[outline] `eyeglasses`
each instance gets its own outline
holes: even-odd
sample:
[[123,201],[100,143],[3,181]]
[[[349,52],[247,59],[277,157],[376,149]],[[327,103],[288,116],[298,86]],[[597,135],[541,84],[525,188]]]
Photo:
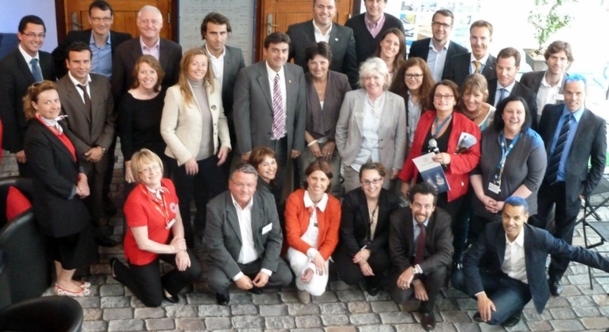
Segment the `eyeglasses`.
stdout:
[[32,32],[28,32],[30,33],[22,33],[22,35],[27,36],[29,38],[33,39],[37,37],[42,39],[45,38],[46,34],[44,33],[37,34]]
[[237,182],[231,179],[230,181],[238,188],[241,189],[245,188],[250,189],[255,189],[256,187],[256,183],[247,183]]
[[455,96],[450,94],[445,95],[439,94],[434,94],[434,98],[436,99],[440,99],[441,101],[441,99],[448,100],[452,99]]
[[432,26],[439,27],[443,27],[441,28],[447,29],[451,27],[451,25],[444,23],[436,22],[432,22]]
[[424,76],[424,74],[405,74],[406,79],[417,79],[417,80]]
[[381,178],[377,178],[372,180],[362,180],[361,182],[363,186],[377,185],[378,184],[383,180],[382,177]]
[[145,173],[149,174],[153,172],[159,171],[160,169],[160,165],[156,164],[155,164],[148,167],[144,168],[139,171],[139,173]]
[[94,23],[99,23],[103,21],[104,23],[108,23],[112,22],[113,18],[111,17],[90,17],[91,21],[96,22]]

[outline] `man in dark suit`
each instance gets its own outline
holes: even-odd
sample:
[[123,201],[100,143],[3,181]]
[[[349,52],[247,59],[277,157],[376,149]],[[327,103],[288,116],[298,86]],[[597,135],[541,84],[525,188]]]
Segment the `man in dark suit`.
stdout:
[[309,71],[305,52],[308,47],[317,42],[325,41],[329,44],[332,52],[332,57],[329,69],[346,74],[353,89],[357,88],[357,84],[359,79],[358,66],[355,51],[355,41],[352,29],[332,22],[336,15],[336,4],[335,0],[314,0],[312,9],[313,13],[313,20],[291,25],[288,28],[287,35],[291,38],[289,60],[294,59],[294,63],[302,67],[305,73]]
[[536,102],[539,116],[546,104],[560,104],[564,102],[563,89],[564,91],[564,79],[569,76],[566,71],[574,60],[570,44],[562,41],[555,41],[546,48],[544,55],[548,69],[545,71],[534,71],[523,74],[520,80],[522,84],[530,89],[537,94]]
[[412,187],[409,191],[410,207],[400,208],[391,215],[390,220],[389,250],[393,267],[391,289],[391,297],[397,304],[402,304],[409,300],[414,293],[415,298],[421,301],[419,309],[421,316],[421,326],[428,331],[434,329],[435,325],[434,305],[439,291],[447,277],[452,260],[453,253],[451,223],[451,218],[442,208],[436,208],[437,194],[435,189],[426,182],[422,182]]
[[365,0],[364,4],[366,12],[352,17],[346,22],[345,26],[353,30],[355,40],[357,66],[373,55],[380,43],[383,32],[392,28],[396,28],[403,32],[404,28],[401,20],[394,16],[383,12],[388,0]]
[[470,27],[470,45],[473,52],[456,55],[452,57],[448,64],[447,76],[445,78],[453,81],[460,87],[467,76],[474,73],[481,73],[489,81],[496,77],[495,67],[497,59],[489,53],[489,46],[492,41],[493,27],[491,23],[483,20],[477,20]]
[[501,50],[497,56],[496,73],[496,78],[488,80],[488,88],[489,96],[486,103],[496,106],[504,99],[509,96],[514,96],[521,97],[526,100],[529,111],[527,115],[531,117],[531,128],[537,130],[538,116],[536,100],[536,96],[534,92],[515,79],[518,72],[521,59],[520,52],[513,47],[508,47]]
[[256,190],[258,173],[252,165],[242,163],[236,166],[231,175],[229,182],[229,190],[217,196],[209,202],[207,210],[207,225],[205,229],[205,244],[208,248],[207,259],[208,268],[207,277],[209,288],[215,292],[218,304],[225,305],[230,301],[228,288],[232,280],[238,288],[259,294],[264,287],[284,287],[292,282],[292,272],[280,255],[283,239],[274,198],[270,194]]
[[414,57],[419,57],[425,60],[436,82],[438,82],[448,76],[448,64],[451,60],[453,56],[460,54],[468,53],[466,48],[450,40],[450,35],[454,21],[454,15],[449,9],[440,9],[433,14],[432,21],[432,38],[427,38],[413,42],[410,48],[409,54],[409,58]]
[[[580,75],[571,75],[565,79],[564,95],[565,105],[545,105],[539,124],[538,132],[545,143],[548,160],[548,164],[544,179],[538,193],[538,214],[530,222],[535,226],[543,228],[547,225],[552,209],[555,205],[555,215],[553,236],[571,244],[575,225],[582,199],[589,196],[599,183],[605,167],[607,146],[606,137],[606,121],[585,108],[586,88],[586,79]],[[550,290],[553,295],[559,295],[562,291],[560,280],[568,267],[569,259],[553,255],[552,261],[548,269]]]
[[58,77],[63,77],[67,72],[65,65],[67,47],[77,41],[83,42],[89,45],[93,54],[92,73],[100,74],[110,78],[112,74],[112,58],[114,51],[118,45],[125,41],[132,39],[131,34],[112,31],[110,29],[113,22],[113,10],[110,4],[103,0],[92,1],[89,7],[89,23],[93,29],[69,31],[63,42],[52,53],[55,64],[55,70]]
[[51,54],[40,50],[45,38],[46,28],[42,19],[38,16],[28,15],[21,18],[18,29],[19,46],[0,61],[0,116],[3,128],[2,147],[3,149],[15,154],[20,176],[28,178],[30,174],[27,165],[27,159],[23,147],[25,132],[27,128],[22,99],[32,83],[45,79],[55,81],[56,77]]
[[[205,40],[205,47],[210,55],[211,66],[215,77],[221,84],[222,100],[224,111],[228,121],[228,125],[231,142],[236,142],[233,112],[233,91],[238,73],[245,65],[242,50],[236,47],[227,46],[226,42],[232,30],[229,19],[225,16],[219,13],[211,12],[203,19],[201,26],[201,31],[202,39]],[[222,166],[228,178],[234,154],[232,150]]]
[[609,260],[600,254],[581,247],[575,247],[555,238],[545,230],[526,224],[528,217],[528,206],[525,199],[514,195],[505,200],[502,216],[502,222],[495,222],[487,225],[484,232],[474,244],[467,251],[463,261],[463,269],[453,272],[452,283],[454,287],[477,299],[478,312],[472,317],[475,321],[488,323],[492,325],[501,324],[505,327],[514,327],[520,320],[523,308],[532,299],[537,312],[541,314],[548,300],[550,294],[545,271],[545,265],[548,254],[556,255],[607,271],[609,271]]
[[114,104],[108,79],[102,75],[96,74],[90,74],[92,53],[88,45],[82,42],[76,42],[68,46],[66,64],[69,73],[56,82],[63,113],[67,115],[68,129],[67,133],[73,143],[80,163],[84,169],[87,176],[91,194],[86,202],[90,211],[93,224],[97,230],[96,238],[99,244],[105,246],[112,246],[117,244],[113,240],[103,235],[100,221],[103,214],[103,179],[108,163],[107,159],[113,157],[108,155],[107,150],[112,143],[115,131],[115,119],[113,111]]
[[239,134],[237,141],[238,151],[241,155],[242,161],[246,162],[254,146],[268,146],[276,152],[276,159],[279,169],[276,179],[278,190],[282,193],[283,185],[287,179],[287,166],[289,160],[297,158],[302,152],[304,148],[304,136],[306,117],[305,82],[302,67],[287,62],[290,39],[285,33],[276,32],[267,36],[264,43],[264,52],[265,60],[244,68],[240,71],[235,85],[234,117],[236,130]]

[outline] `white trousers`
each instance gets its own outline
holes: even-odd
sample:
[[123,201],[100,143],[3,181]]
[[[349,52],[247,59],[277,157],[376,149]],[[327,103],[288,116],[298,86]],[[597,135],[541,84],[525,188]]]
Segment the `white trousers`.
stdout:
[[[325,271],[324,275],[319,275],[315,266],[308,256],[297,250],[290,247],[287,252],[287,256],[291,267],[296,277],[295,279],[295,283],[298,289],[306,291],[313,296],[320,296],[325,292],[328,281],[329,274],[328,273],[329,263],[327,260],[324,267]],[[312,269],[314,275],[309,283],[305,283],[300,280],[300,278],[308,268]]]

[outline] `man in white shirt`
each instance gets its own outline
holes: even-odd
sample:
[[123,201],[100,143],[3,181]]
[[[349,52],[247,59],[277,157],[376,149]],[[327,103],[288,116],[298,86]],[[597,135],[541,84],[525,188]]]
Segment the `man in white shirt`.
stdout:
[[240,163],[232,173],[229,182],[229,190],[211,200],[208,206],[204,242],[207,247],[208,279],[209,288],[216,293],[216,299],[219,305],[227,305],[230,300],[228,290],[232,280],[238,288],[259,294],[264,287],[284,287],[292,282],[292,273],[280,255],[283,239],[274,198],[270,194],[256,191],[258,173],[250,164]]

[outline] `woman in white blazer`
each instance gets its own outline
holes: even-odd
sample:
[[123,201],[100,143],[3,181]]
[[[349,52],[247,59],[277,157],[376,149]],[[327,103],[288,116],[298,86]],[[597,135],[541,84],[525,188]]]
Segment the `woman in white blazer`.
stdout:
[[[222,104],[220,84],[214,79],[208,54],[204,48],[192,48],[185,53],[180,64],[179,82],[167,90],[161,123],[161,134],[167,145],[165,154],[175,160],[173,175],[188,246],[194,247],[194,234],[204,234],[207,200],[228,189],[225,176],[220,166],[225,162],[231,147],[227,121]],[[190,202],[194,196],[197,211],[194,222],[194,231],[191,225]]]
[[389,176],[384,179],[383,188],[388,189],[391,180],[395,178],[402,167],[404,161],[407,136],[405,103],[402,97],[387,90],[389,83],[389,73],[386,64],[379,58],[374,57],[367,60],[360,66],[360,83],[361,89],[347,92],[341,107],[336,129],[335,142],[343,164],[345,193],[360,187],[359,174],[360,167],[367,162],[380,162],[389,171]]

